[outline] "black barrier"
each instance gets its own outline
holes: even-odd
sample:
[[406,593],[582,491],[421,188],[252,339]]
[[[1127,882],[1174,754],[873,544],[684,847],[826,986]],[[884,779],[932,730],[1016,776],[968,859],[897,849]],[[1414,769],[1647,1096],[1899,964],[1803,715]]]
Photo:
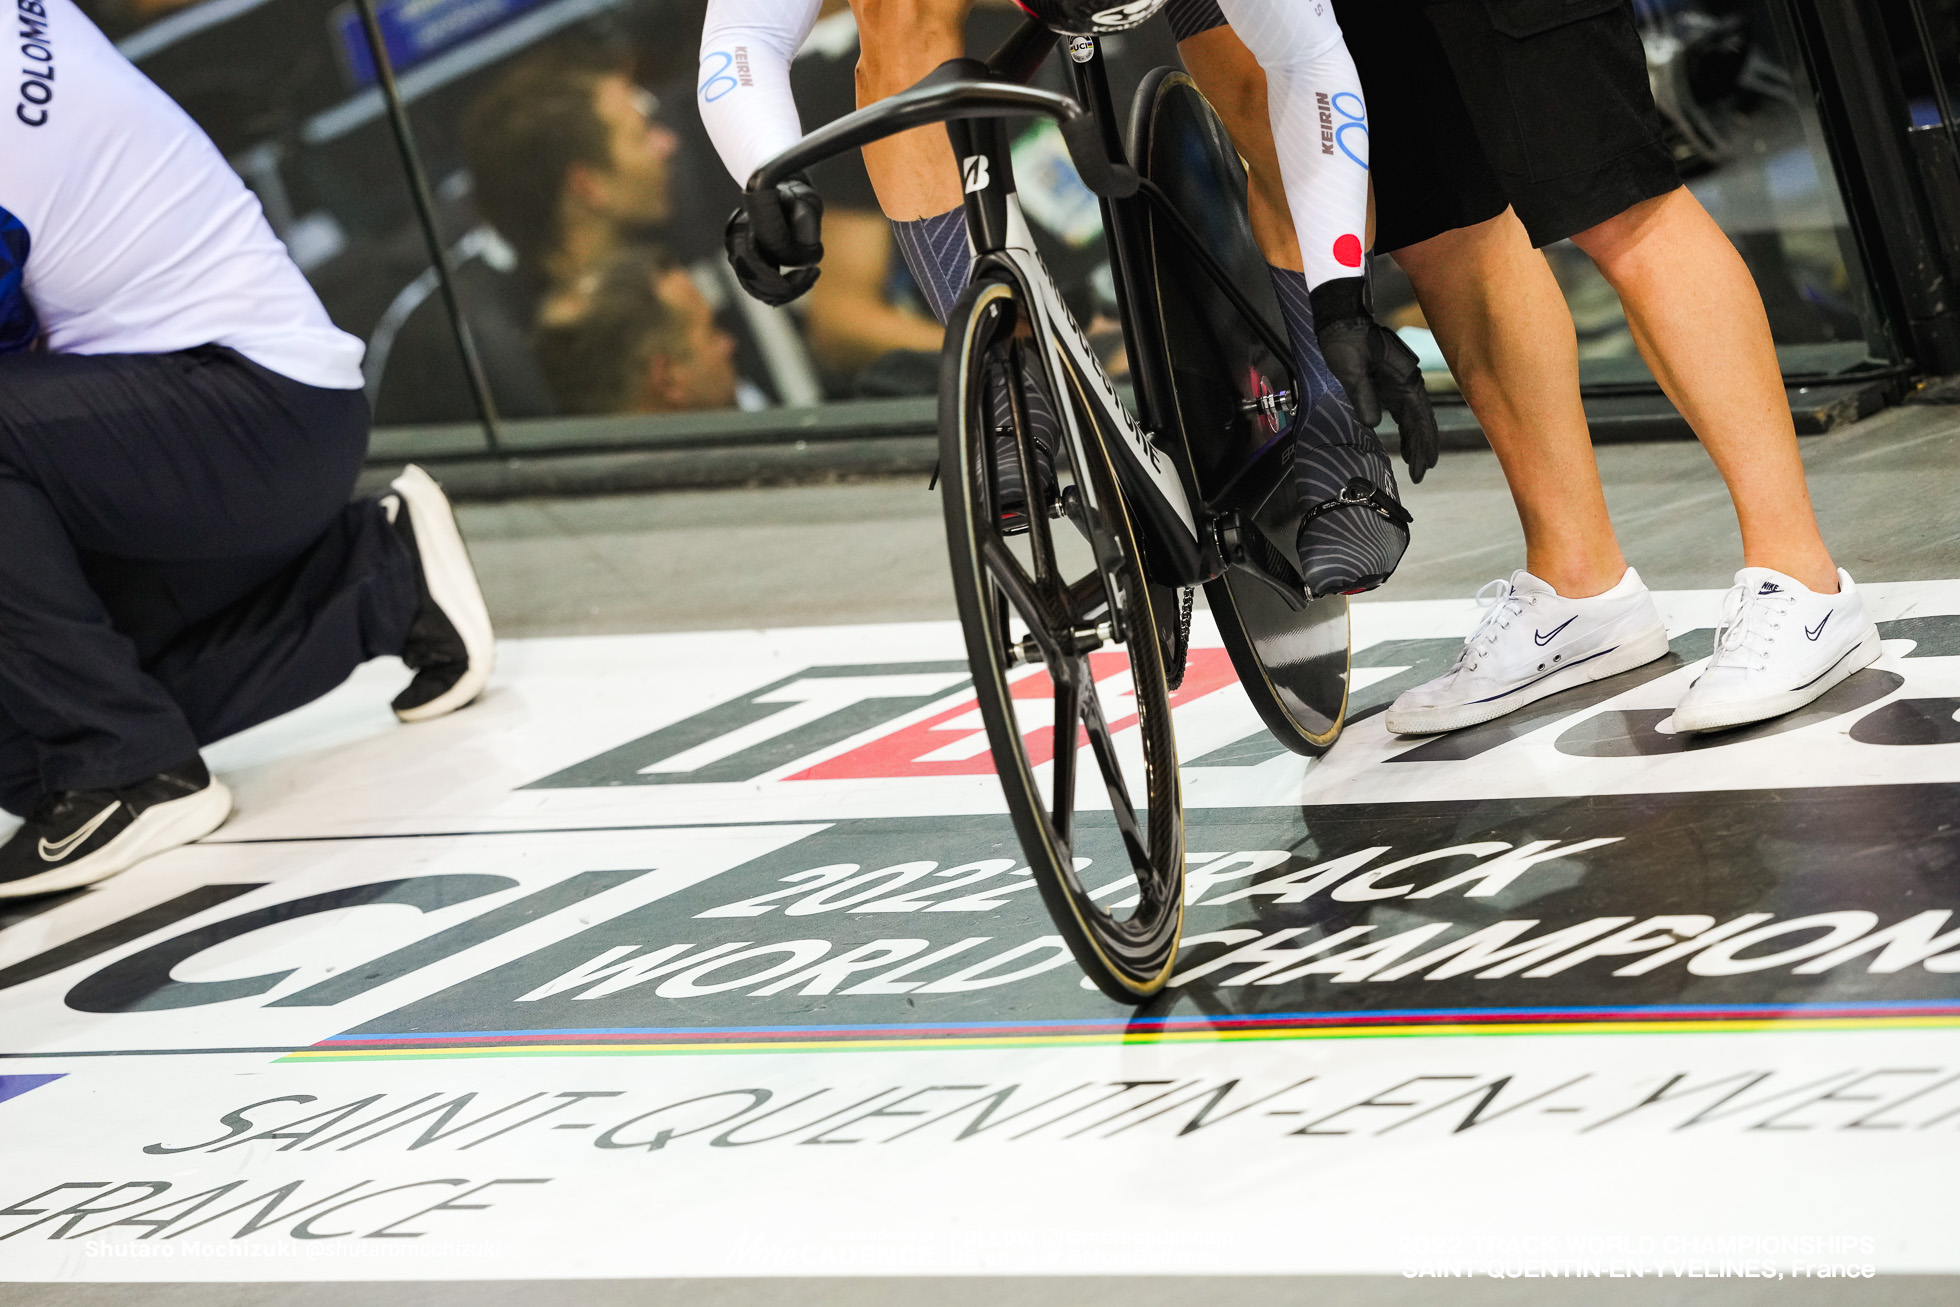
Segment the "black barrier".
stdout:
[[[1960,306],[1955,303],[1957,212],[1938,213],[1934,196],[1949,193],[1960,155],[1952,155],[1955,137],[1938,53],[1925,23],[1923,0],[1887,7],[1861,0],[1788,0],[1807,63],[1813,69],[1821,117],[1858,243],[1872,269],[1875,293],[1919,372],[1935,374],[1960,370]],[[1941,124],[1938,141],[1914,142],[1914,113],[1904,83],[1899,55],[1916,45],[1925,68],[1925,88]],[[1907,9],[1918,20],[1901,32],[1895,15],[1889,24],[1884,9]]]
[[485,441],[492,454],[501,453],[496,409],[470,327],[458,298],[449,253],[442,242],[436,226],[430,186],[401,96],[373,0],[356,0],[367,50],[387,107],[390,124],[408,180],[416,214],[438,280],[472,398],[480,418]]

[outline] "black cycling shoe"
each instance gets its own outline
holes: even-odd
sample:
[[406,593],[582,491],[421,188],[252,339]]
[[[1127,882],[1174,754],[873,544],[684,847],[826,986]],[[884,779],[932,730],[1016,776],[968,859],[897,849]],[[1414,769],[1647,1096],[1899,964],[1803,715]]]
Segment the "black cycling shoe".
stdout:
[[[1396,414],[1414,479],[1434,461],[1433,435],[1418,438],[1422,421],[1435,430],[1419,368],[1404,367],[1414,356],[1372,318],[1365,276],[1336,279],[1310,291],[1303,273],[1273,268],[1272,280],[1293,348],[1295,376],[1303,392],[1318,399],[1296,413],[1288,435],[1285,476],[1294,497],[1296,555],[1308,591],[1314,598],[1373,589],[1388,580],[1407,548],[1411,518],[1400,502],[1391,461],[1371,427],[1380,420],[1384,398]],[[1358,341],[1347,338],[1355,331],[1366,337]]]
[[[1011,428],[994,432],[994,461],[997,516],[1002,534],[1016,534],[1029,528],[1026,481],[1022,474],[1020,454]],[[1049,506],[1055,498],[1055,477],[1052,451],[1037,434],[1030,442],[1036,467],[1036,482],[1040,501]]]
[[1315,597],[1365,591],[1381,585],[1394,572],[1409,544],[1411,516],[1399,501],[1391,461],[1371,430],[1355,425],[1340,399],[1324,395],[1314,411],[1296,417],[1291,473],[1300,517],[1295,547],[1308,592]]
[[400,656],[415,673],[413,680],[393,701],[394,712],[404,721],[422,721],[447,714],[474,701],[487,683],[494,663],[494,637],[486,608],[450,505],[437,483],[423,470],[411,463],[392,484],[391,522],[416,560],[420,604]]
[[[1010,399],[1005,386],[995,383],[991,400],[993,422],[995,510],[1002,534],[1014,534],[1028,529],[1028,494],[1018,444],[1015,438]],[[1053,453],[1059,441],[1060,427],[1049,399],[1028,368],[1021,367],[1021,387],[1035,472],[1036,498],[1045,511],[1051,511],[1058,495]]]
[[232,811],[232,797],[226,785],[212,778],[201,758],[196,757],[143,781],[114,790],[58,791],[43,797],[24,823],[0,849],[0,899],[72,890],[112,876],[151,856],[205,836],[222,824]]

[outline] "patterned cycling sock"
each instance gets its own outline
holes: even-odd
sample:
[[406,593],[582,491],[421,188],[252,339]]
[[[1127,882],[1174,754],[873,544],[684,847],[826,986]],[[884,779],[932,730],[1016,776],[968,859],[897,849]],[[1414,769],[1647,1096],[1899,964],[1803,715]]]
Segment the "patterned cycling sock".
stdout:
[[892,220],[890,225],[901,254],[935,318],[944,324],[969,278],[972,264],[963,206],[933,217],[904,221]]
[[[1010,517],[1025,510],[1027,497],[1013,432],[1011,400],[1002,377],[991,378],[988,396],[991,422],[995,435],[996,505],[1002,515]],[[1054,486],[1053,457],[1060,438],[1060,425],[1043,386],[1037,382],[1031,370],[1024,363],[1020,371],[1032,453],[1037,465],[1037,480],[1045,492]]]
[[[963,207],[926,219],[890,222],[894,238],[906,263],[935,317],[944,324],[967,284],[972,265]],[[1003,379],[997,379],[989,387],[990,422],[997,435],[995,506],[1006,517],[1024,512],[1027,498],[1020,463],[1012,437],[1012,408]],[[1037,383],[1030,369],[1022,368],[1022,388],[1036,462],[1047,465],[1043,480],[1052,485],[1052,458],[1059,441],[1060,426],[1045,388]]]
[[1338,384],[1319,352],[1309,288],[1304,272],[1268,265],[1269,277],[1279,303],[1293,353],[1293,367],[1302,393],[1296,397],[1301,411],[1309,410],[1330,390],[1339,393]]
[[[1301,512],[1335,499],[1356,479],[1365,480],[1399,501],[1391,461],[1373,431],[1358,423],[1344,391],[1320,355],[1305,274],[1268,265],[1293,350],[1298,395],[1294,425],[1293,470]],[[1407,530],[1365,506],[1353,504],[1322,513],[1301,525],[1296,543],[1303,574],[1315,596],[1374,588],[1392,573],[1408,543]]]

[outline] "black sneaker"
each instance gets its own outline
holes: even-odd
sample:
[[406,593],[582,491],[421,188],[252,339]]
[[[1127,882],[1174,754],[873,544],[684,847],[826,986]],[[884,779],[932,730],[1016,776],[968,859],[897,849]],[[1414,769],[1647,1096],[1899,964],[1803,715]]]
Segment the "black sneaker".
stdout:
[[226,785],[212,778],[201,758],[194,758],[135,785],[114,790],[60,791],[45,796],[0,851],[0,899],[73,890],[112,876],[153,855],[203,837],[221,825],[232,811],[232,796]]
[[487,611],[449,502],[434,479],[412,463],[391,485],[396,494],[384,498],[391,521],[416,559],[420,605],[400,656],[415,673],[413,680],[393,701],[393,710],[403,721],[420,721],[442,716],[474,701],[487,683],[494,663],[494,637]]

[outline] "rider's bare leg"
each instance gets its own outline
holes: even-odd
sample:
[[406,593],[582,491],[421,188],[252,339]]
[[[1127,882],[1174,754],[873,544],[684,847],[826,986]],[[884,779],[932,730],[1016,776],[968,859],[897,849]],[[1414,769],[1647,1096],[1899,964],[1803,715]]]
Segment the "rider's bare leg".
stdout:
[[[860,55],[856,73],[857,102],[861,108],[907,89],[944,62],[965,54],[964,26],[974,0],[851,0],[860,32]],[[864,147],[862,157],[886,217],[901,222],[933,217],[958,207],[962,199],[957,170],[945,128],[937,125],[908,131]]]
[[1509,209],[1487,222],[1453,230],[1391,253],[1411,280],[1430,329],[1499,460],[1515,502],[1526,539],[1526,568],[1568,599],[1601,595],[1619,582],[1626,568],[1610,519],[1580,399],[1576,333],[1560,289],[1542,253],[1533,248],[1523,225]]
[[[970,264],[958,170],[945,127],[936,125],[892,136],[863,148],[865,166],[901,253],[934,314],[943,323],[965,285]],[[855,82],[860,108],[906,90],[943,63],[965,54],[964,26],[974,0],[850,0],[859,25],[860,53]],[[1059,426],[1044,389],[1025,371],[1021,385],[1031,439],[1043,461],[1059,444]],[[996,506],[1006,517],[1025,512],[1029,496],[1019,460],[1003,452],[996,458]],[[989,395],[997,431],[1010,426],[1012,407],[1006,386],[994,386]]]

